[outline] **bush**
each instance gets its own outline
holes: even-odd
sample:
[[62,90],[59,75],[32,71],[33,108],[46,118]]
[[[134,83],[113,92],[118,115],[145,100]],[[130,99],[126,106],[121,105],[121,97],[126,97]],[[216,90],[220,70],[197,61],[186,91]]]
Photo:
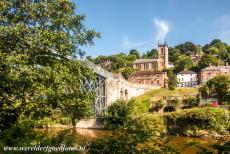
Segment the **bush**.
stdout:
[[126,121],[128,113],[128,107],[125,101],[121,100],[117,100],[115,103],[108,107],[108,109],[104,112],[103,116],[104,122],[104,128],[109,129],[115,129],[119,128],[123,126],[125,121]]
[[168,113],[164,115],[165,124],[167,125],[167,130],[169,134],[176,135],[176,134],[190,136],[198,136],[203,135],[199,133],[204,130],[209,132],[222,134],[223,133],[227,133],[230,129],[230,122],[229,124],[230,116],[230,112],[224,109],[218,108],[210,108],[206,107],[208,108],[195,108],[178,111],[172,113]]
[[156,106],[154,106],[149,110],[152,111],[156,111],[157,112],[165,106],[165,102],[162,100],[160,100],[156,102],[155,105]]
[[159,134],[159,131],[162,131],[162,128],[159,127],[158,123],[162,123],[163,125],[163,121],[162,117],[147,114],[147,116],[143,116],[131,119],[132,118],[128,118],[127,122],[125,124],[122,128],[117,130],[112,136],[107,137],[103,139],[99,139],[95,140],[90,144],[88,153],[91,154],[99,154],[103,153],[116,154],[132,154],[136,153],[141,154],[156,154],[163,153],[161,154],[168,153],[176,153],[176,150],[175,150],[171,148],[166,145],[166,141],[163,135]]
[[198,98],[193,98],[189,97],[183,100],[183,108],[187,108],[198,107],[199,103],[199,102]]

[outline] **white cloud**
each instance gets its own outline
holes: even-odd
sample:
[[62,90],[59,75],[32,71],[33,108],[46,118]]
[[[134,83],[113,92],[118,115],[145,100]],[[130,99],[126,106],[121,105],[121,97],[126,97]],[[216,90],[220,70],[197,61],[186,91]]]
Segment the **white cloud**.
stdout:
[[155,26],[157,29],[157,33],[155,39],[155,41],[165,41],[168,33],[169,33],[170,29],[170,27],[169,22],[158,18],[154,18],[154,22]]
[[218,27],[218,35],[219,39],[220,39],[229,44],[230,44],[230,15],[223,15],[219,17],[218,17],[215,22]]
[[143,46],[147,43],[145,41],[141,41],[137,42],[131,41],[129,37],[127,36],[129,35],[124,34],[123,36],[122,47],[125,49],[129,49],[138,48]]

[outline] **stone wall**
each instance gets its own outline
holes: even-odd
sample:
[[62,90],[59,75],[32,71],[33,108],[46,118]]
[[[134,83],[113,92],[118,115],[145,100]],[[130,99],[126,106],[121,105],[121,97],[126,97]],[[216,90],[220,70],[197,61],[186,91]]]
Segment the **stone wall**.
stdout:
[[160,86],[148,85],[141,84],[137,84],[131,83],[124,79],[120,76],[116,78],[107,78],[106,81],[106,105],[107,107],[111,105],[112,103],[118,99],[123,99],[128,101],[129,100],[133,97],[135,97],[143,94],[148,91],[153,89],[157,89],[161,88]]

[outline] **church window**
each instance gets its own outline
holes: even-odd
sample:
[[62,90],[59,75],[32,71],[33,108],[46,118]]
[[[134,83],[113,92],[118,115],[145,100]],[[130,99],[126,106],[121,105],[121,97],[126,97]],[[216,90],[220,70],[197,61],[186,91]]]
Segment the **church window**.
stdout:
[[140,69],[141,68],[141,64],[137,64],[137,68]]
[[149,69],[149,63],[144,63],[144,68],[145,70]]
[[155,63],[152,63],[152,69],[156,69]]

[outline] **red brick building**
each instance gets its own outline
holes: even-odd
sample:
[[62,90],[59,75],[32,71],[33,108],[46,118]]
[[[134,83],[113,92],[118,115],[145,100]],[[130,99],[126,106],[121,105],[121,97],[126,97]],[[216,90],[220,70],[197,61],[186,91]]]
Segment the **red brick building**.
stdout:
[[128,81],[134,83],[139,84],[154,85],[163,87],[167,86],[165,84],[166,82],[165,81],[167,77],[166,72],[159,71],[155,70],[145,70],[147,71],[143,71],[135,72],[133,73],[129,76]]
[[213,78],[218,75],[222,74],[225,75],[229,75],[230,77],[230,67],[229,65],[227,66],[210,66],[205,68],[200,71],[198,75],[199,81],[199,83],[202,83],[207,81]]

